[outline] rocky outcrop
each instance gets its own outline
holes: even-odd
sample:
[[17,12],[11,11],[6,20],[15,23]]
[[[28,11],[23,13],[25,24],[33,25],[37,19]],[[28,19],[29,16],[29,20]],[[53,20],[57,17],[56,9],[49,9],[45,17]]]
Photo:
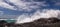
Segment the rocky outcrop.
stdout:
[[21,27],[60,27],[59,24],[60,26],[60,19],[53,17],[49,18],[43,18],[36,20],[33,22],[28,23],[20,24]]
[[[60,19],[53,17],[49,18],[41,18],[32,22],[20,24],[10,23],[8,23],[4,21],[0,21],[0,26],[3,27],[7,26],[8,27],[60,27]],[[1,26],[1,24],[2,24],[2,25]]]

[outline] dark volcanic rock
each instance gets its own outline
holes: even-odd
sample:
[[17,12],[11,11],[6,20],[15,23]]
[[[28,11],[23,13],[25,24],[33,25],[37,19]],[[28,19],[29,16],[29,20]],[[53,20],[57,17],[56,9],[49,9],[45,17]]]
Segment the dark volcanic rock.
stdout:
[[59,24],[60,26],[60,19],[53,17],[50,18],[46,19],[48,18],[43,18],[36,20],[33,22],[20,24],[22,27],[60,27]]
[[33,21],[37,23],[46,24],[55,23],[60,22],[60,19],[53,17],[49,18],[42,18],[35,21]]
[[[60,19],[53,17],[49,18],[41,18],[32,22],[20,24],[11,23],[7,23],[4,21],[0,21],[0,27],[5,27],[3,26],[12,27],[60,27]],[[2,25],[1,26],[1,24],[2,24]]]

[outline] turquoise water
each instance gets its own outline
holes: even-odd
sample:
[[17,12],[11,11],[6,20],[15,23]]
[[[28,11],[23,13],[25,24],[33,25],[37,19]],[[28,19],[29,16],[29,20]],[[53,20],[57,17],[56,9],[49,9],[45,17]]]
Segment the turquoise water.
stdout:
[[[14,19],[5,19],[7,20],[2,19],[8,23],[16,22],[16,20]],[[0,21],[2,21],[1,19]]]
[[16,22],[16,20],[4,20],[7,21],[9,23]]
[[16,22],[16,20],[15,19],[11,20],[13,19],[6,19],[5,21],[8,23]]

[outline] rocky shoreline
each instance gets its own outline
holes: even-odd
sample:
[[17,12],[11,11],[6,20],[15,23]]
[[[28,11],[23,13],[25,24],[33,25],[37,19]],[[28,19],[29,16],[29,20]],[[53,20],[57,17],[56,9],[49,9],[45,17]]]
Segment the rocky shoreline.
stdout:
[[50,18],[46,19],[48,18],[43,18],[36,20],[32,22],[20,24],[15,24],[15,22],[9,23],[7,23],[7,22],[3,20],[4,21],[0,21],[0,27],[60,27],[60,19],[53,17]]

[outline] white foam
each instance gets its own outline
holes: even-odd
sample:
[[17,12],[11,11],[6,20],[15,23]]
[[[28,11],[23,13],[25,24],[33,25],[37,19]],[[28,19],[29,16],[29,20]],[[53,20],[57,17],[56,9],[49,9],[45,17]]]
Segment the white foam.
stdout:
[[28,16],[25,14],[22,15],[18,17],[16,24],[25,23],[30,22],[34,22],[32,21],[37,20],[41,18],[45,18],[54,17],[58,17],[59,14],[60,16],[59,12],[60,14],[60,10],[45,10],[42,12],[41,13],[38,9],[34,14],[30,16],[28,14]]

